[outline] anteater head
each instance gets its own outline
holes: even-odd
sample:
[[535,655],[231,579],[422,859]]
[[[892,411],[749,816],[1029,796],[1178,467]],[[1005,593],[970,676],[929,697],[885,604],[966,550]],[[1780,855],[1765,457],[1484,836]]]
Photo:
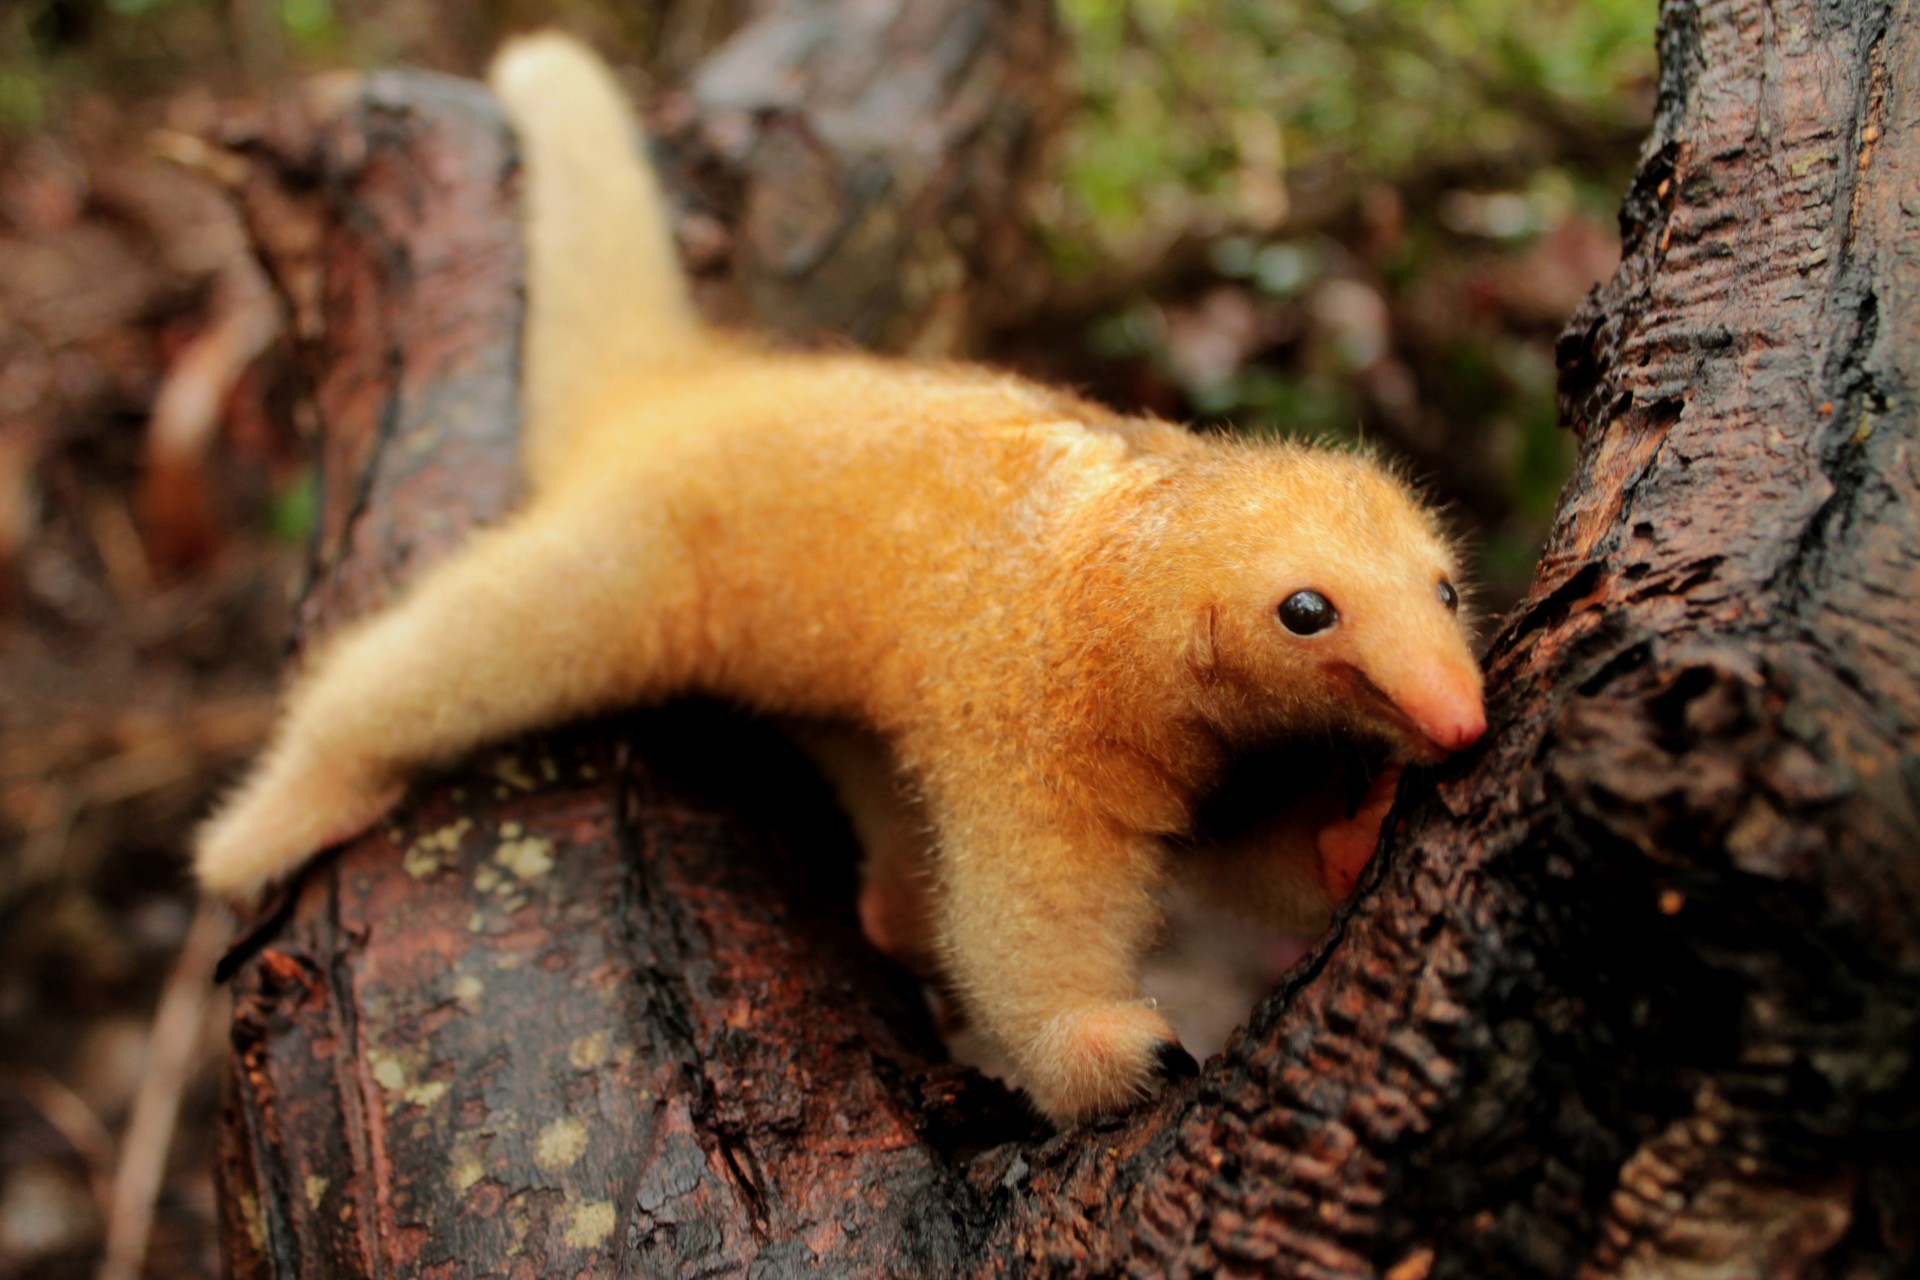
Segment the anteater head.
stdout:
[[1432,512],[1401,479],[1371,459],[1351,453],[1301,447],[1224,448],[1189,480],[1195,491],[1178,495],[1169,538],[1186,538],[1177,589],[1188,616],[1187,648],[1198,710],[1230,741],[1285,737],[1374,739],[1401,761],[1435,761],[1476,742],[1485,730],[1481,677],[1461,588],[1459,554]]

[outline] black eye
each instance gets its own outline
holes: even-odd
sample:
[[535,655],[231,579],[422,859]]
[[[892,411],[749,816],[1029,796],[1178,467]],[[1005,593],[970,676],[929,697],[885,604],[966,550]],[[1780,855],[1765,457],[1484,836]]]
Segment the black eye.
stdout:
[[1316,591],[1303,590],[1290,595],[1278,608],[1278,617],[1287,630],[1299,636],[1311,636],[1332,627],[1338,620],[1337,611],[1325,597]]
[[1437,584],[1436,593],[1443,606],[1451,612],[1457,611],[1459,601],[1457,591],[1450,581],[1443,579]]

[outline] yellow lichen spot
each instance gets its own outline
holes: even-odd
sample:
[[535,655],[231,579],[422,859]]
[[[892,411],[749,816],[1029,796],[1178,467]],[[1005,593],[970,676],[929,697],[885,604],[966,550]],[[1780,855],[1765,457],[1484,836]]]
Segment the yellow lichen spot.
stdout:
[[518,839],[523,833],[524,829],[519,822],[510,820],[502,825],[499,832],[501,838],[507,840]]
[[480,933],[485,931],[486,921],[484,914],[477,909],[470,914],[466,924],[467,930],[472,933]]
[[583,764],[579,770],[579,775],[582,780],[587,781],[593,781],[597,780],[599,775],[597,770],[592,764]]
[[417,1084],[406,1088],[403,1094],[405,1101],[423,1109],[430,1107],[439,1101],[448,1091],[449,1085],[445,1082],[436,1081]]
[[238,1195],[241,1220],[251,1246],[257,1252],[263,1252],[266,1238],[265,1223],[257,1197],[249,1191],[241,1190]]
[[532,791],[535,787],[535,781],[526,771],[524,766],[518,758],[510,755],[501,755],[494,760],[491,770],[492,774],[501,782],[520,791]]
[[610,1045],[610,1033],[604,1029],[572,1041],[569,1050],[569,1061],[576,1069],[588,1070],[596,1067],[606,1060]]
[[503,1207],[502,1219],[505,1224],[509,1240],[515,1250],[523,1247],[531,1229],[531,1213],[525,1196],[508,1196]]
[[457,1160],[450,1174],[449,1180],[456,1194],[464,1195],[485,1176],[485,1168],[482,1162],[476,1155],[464,1154]]
[[554,847],[551,841],[536,836],[502,843],[495,852],[495,861],[522,880],[531,880],[546,875],[552,868]]
[[549,1171],[565,1168],[578,1160],[586,1147],[587,1135],[584,1125],[574,1117],[564,1117],[555,1121],[542,1130],[536,1141],[535,1160],[538,1166]]
[[470,973],[461,975],[456,981],[453,987],[453,994],[456,999],[465,1004],[475,1004],[485,992],[485,983],[478,977]]
[[408,875],[416,879],[422,879],[447,865],[472,823],[469,818],[461,818],[420,838],[409,847],[403,859],[403,866]]
[[484,893],[493,891],[502,881],[502,876],[497,868],[490,866],[482,866],[474,875],[474,886],[477,891]]
[[463,840],[474,824],[470,818],[461,818],[425,835],[408,846],[401,864],[413,879],[424,879],[445,865],[450,865]]
[[395,1091],[405,1088],[407,1083],[405,1066],[396,1059],[385,1055],[374,1053],[369,1055],[372,1077],[384,1090]]
[[1821,151],[1803,157],[1790,166],[1790,172],[1795,179],[1803,179],[1817,167],[1831,164],[1836,157],[1832,151]]
[[612,1234],[617,1220],[613,1203],[606,1201],[596,1201],[576,1206],[571,1212],[565,1235],[565,1243],[576,1248],[590,1248],[603,1244]]
[[403,1102],[424,1108],[431,1106],[445,1096],[449,1086],[443,1082],[410,1083],[408,1068],[396,1057],[371,1051],[368,1056],[372,1076],[377,1084],[386,1092],[399,1094]]
[[408,876],[417,880],[425,879],[443,867],[444,863],[440,855],[436,852],[415,844],[407,850],[403,857],[403,869]]
[[329,1179],[323,1176],[315,1175],[308,1175],[305,1180],[305,1192],[307,1200],[311,1209],[318,1211],[321,1202],[330,1184]]
[[417,846],[431,848],[446,853],[454,853],[472,824],[471,818],[462,817],[451,823],[437,829],[417,842]]

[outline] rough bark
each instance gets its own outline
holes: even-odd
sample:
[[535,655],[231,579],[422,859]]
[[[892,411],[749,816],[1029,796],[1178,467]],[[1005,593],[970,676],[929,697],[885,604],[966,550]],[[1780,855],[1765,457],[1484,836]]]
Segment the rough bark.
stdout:
[[[710,709],[650,712],[506,747],[415,793],[394,821],[318,867],[288,924],[241,973],[224,1175],[227,1254],[235,1275],[1112,1274],[1874,1276],[1920,1267],[1920,628],[1915,521],[1920,429],[1920,25],[1911,2],[1666,4],[1659,117],[1623,213],[1625,262],[1575,319],[1561,345],[1563,406],[1582,448],[1538,582],[1491,646],[1492,733],[1477,751],[1409,787],[1356,904],[1197,1080],[1135,1114],[1048,1136],[998,1087],[946,1065],[908,990],[857,941],[846,839],[814,784],[765,736]],[[330,479],[306,634],[367,607],[510,499],[516,252],[507,142],[477,89],[378,76],[340,98],[321,127],[294,118],[257,139],[256,225],[311,229],[308,250],[270,252],[285,280],[321,263],[313,362]],[[676,174],[719,165],[741,192],[716,223],[761,206],[779,227],[840,225],[781,205],[792,171],[739,165],[817,131],[791,102],[743,117],[762,132]],[[804,299],[821,261],[758,251],[727,276],[757,306],[770,263],[791,325],[846,316]],[[979,173],[1018,131],[981,127],[944,136],[946,173]],[[868,308],[879,334],[927,333],[899,294]],[[1008,7],[953,5],[955,34],[1020,22]],[[1021,113],[1020,94],[980,93],[985,119]],[[924,199],[952,210],[963,180]],[[875,251],[845,234],[826,253]]]

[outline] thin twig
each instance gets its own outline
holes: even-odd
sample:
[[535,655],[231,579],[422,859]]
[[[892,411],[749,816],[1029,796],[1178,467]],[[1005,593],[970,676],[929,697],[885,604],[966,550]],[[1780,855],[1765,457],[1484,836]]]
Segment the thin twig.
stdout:
[[161,995],[149,1041],[146,1074],[136,1095],[113,1184],[103,1260],[97,1280],[138,1280],[146,1252],[155,1209],[182,1098],[189,1084],[210,998],[212,972],[230,928],[224,907],[201,903]]

